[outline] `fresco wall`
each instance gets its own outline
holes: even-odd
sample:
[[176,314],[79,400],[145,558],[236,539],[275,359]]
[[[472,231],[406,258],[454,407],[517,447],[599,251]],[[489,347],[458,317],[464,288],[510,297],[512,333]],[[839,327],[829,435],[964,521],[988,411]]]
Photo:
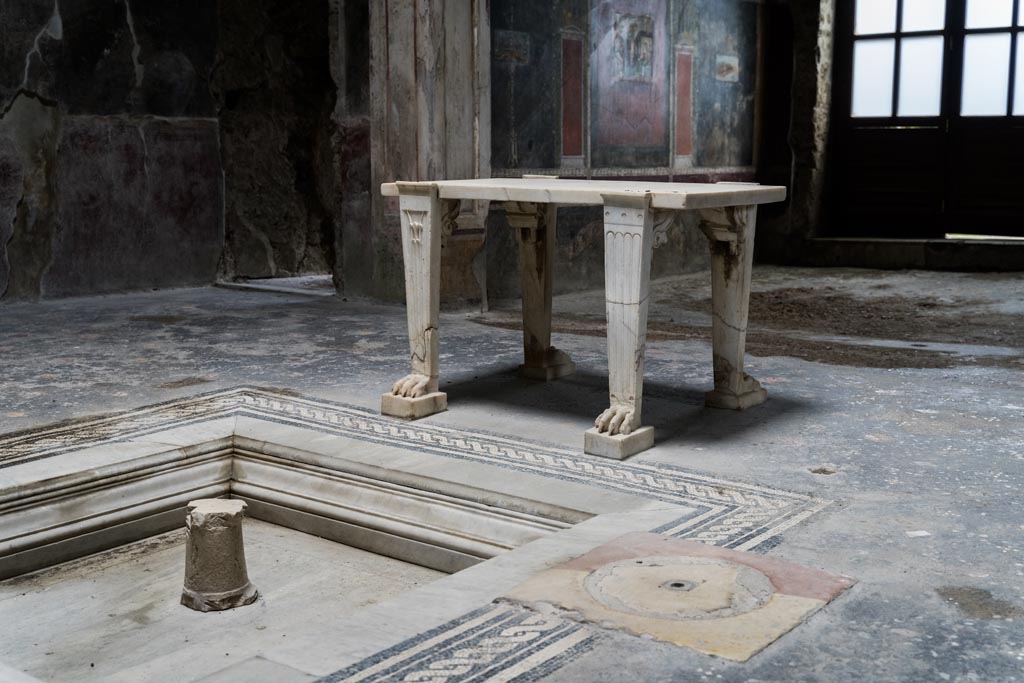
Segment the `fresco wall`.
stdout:
[[[739,0],[492,0],[492,163],[494,176],[518,176],[526,172],[613,179],[626,177],[699,182],[754,179],[755,169],[759,3]],[[600,212],[590,209],[560,209],[556,292],[603,285],[603,247]],[[495,210],[488,219],[488,292],[493,299],[518,293],[516,263],[506,257],[516,249],[503,215]],[[670,234],[670,243],[656,252],[654,275],[659,276],[707,267],[707,246],[695,226],[681,218]]]
[[[323,0],[297,15],[291,5],[270,0],[162,3],[151,0],[32,0],[0,2],[0,195],[0,297],[25,298],[208,283],[218,274],[254,277],[332,269],[341,291],[399,300],[403,293],[400,243],[372,214],[371,99],[387,89],[370,83],[370,44],[413,55],[404,30],[381,31],[373,43],[369,0]],[[523,173],[709,181],[753,179],[758,12],[766,6],[739,0],[490,0],[483,20],[490,23],[490,83],[460,90],[461,74],[443,75],[467,56],[465,39],[449,43],[439,73],[454,85],[446,101],[477,108],[481,124],[452,124],[446,147],[461,153],[470,147],[449,143],[473,134],[480,142],[480,168],[463,174],[519,176]],[[599,211],[563,208],[559,214],[557,291],[599,286],[603,283],[603,244]],[[482,231],[475,224],[448,242],[443,287],[449,302],[479,299]],[[492,297],[518,296],[517,248],[500,209],[487,216],[488,291]],[[656,276],[706,266],[706,245],[694,226],[679,222],[655,257]],[[417,122],[402,120],[393,126],[401,142],[391,154],[406,154]],[[399,113],[410,109],[399,69],[392,100]],[[433,1],[432,7],[464,10],[464,3]],[[412,16],[413,0],[393,0]]]
[[[590,154],[591,166],[634,167],[667,165],[670,137],[669,70],[667,4],[664,0],[621,0],[596,3],[590,17]],[[563,118],[563,131],[585,124],[585,119],[578,124],[569,115]],[[575,64],[567,64],[568,69],[576,68]]]
[[559,4],[543,0],[492,0],[492,165],[511,174],[518,169],[558,169],[562,174],[633,175],[685,175],[753,171],[756,84],[758,4],[747,0],[568,0]]

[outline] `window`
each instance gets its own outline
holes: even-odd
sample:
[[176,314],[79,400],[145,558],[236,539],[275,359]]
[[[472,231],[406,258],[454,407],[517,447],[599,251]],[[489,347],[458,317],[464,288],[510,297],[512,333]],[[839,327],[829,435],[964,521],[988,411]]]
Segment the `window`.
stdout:
[[[943,112],[944,80],[950,50],[956,50],[955,66],[959,68],[959,115],[967,117],[1024,116],[1024,0],[948,0],[914,0],[854,0],[851,117],[860,118],[939,117]],[[947,23],[953,23],[955,30],[951,30]]]
[[939,239],[952,232],[1024,237],[1024,167],[1020,162],[1020,150],[1024,148],[1024,0],[837,0],[830,166],[828,231],[834,235]]
[[964,24],[962,77],[960,87],[960,115],[966,117],[1020,115],[1024,114],[1024,104],[1021,97],[1021,47],[1024,28],[1024,3],[1019,0],[967,0]]
[[942,87],[945,50],[946,0],[856,0],[854,24],[852,116],[857,117],[923,117],[939,116],[942,108]]

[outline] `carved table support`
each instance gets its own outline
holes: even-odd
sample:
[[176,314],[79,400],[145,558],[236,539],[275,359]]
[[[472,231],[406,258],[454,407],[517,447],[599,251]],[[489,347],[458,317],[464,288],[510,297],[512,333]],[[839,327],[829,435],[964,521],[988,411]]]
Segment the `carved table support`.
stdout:
[[700,227],[710,241],[712,278],[714,390],[706,394],[706,406],[729,409],[743,409],[765,402],[767,394],[758,382],[743,371],[757,206],[739,206],[700,211]]
[[391,391],[382,395],[381,413],[408,419],[418,419],[447,409],[447,395],[439,390],[439,337],[438,330],[440,287],[440,256],[445,224],[451,225],[459,212],[459,200],[439,200],[437,185],[398,183],[405,277],[411,373],[395,383]]
[[584,449],[586,453],[622,459],[653,446],[653,428],[641,426],[641,414],[650,271],[654,241],[654,225],[650,194],[604,195],[605,277],[610,407],[595,419],[595,427],[585,432]]
[[505,207],[509,223],[519,244],[523,326],[524,363],[520,368],[521,373],[528,378],[548,381],[575,373],[576,368],[569,355],[551,345],[552,298],[557,206],[553,204],[506,202]]
[[602,411],[584,437],[584,450],[590,454],[622,459],[653,446],[653,428],[642,424],[641,413],[652,250],[668,241],[678,213],[697,210],[701,228],[711,243],[713,322],[714,388],[706,397],[707,406],[740,409],[760,403],[767,397],[763,388],[743,370],[757,205],[785,200],[786,188],[748,183],[672,183],[619,180],[561,179],[549,176],[525,176],[521,178],[487,178],[409,183],[383,183],[381,192],[384,197],[400,197],[412,371],[382,397],[382,412],[411,419],[445,410],[448,397],[438,390],[438,321],[442,224],[453,225],[459,213],[459,202],[502,202],[519,244],[523,296],[524,374],[548,380],[573,372],[574,365],[566,355],[551,346],[552,283],[555,237],[555,206],[603,206],[606,306],[609,373],[609,407]]

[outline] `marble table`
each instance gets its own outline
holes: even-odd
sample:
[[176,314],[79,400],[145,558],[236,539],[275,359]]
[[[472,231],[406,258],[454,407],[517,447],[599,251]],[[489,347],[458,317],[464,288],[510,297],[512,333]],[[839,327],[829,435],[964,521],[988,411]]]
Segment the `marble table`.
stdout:
[[745,183],[692,184],[637,181],[607,181],[528,176],[521,179],[486,179],[383,183],[382,195],[399,197],[407,300],[411,371],[382,396],[381,413],[411,420],[447,410],[447,395],[439,390],[439,305],[441,241],[453,228],[462,201],[486,201],[502,203],[518,242],[523,302],[524,376],[549,381],[572,373],[576,369],[568,354],[551,346],[552,265],[554,261],[556,206],[561,205],[598,205],[604,208],[605,277],[610,402],[584,436],[586,453],[621,459],[653,446],[653,427],[641,423],[644,360],[652,251],[665,240],[675,211],[697,211],[701,229],[710,242],[713,316],[712,326],[714,389],[705,396],[707,406],[739,410],[764,402],[767,392],[743,368],[757,204],[783,201],[786,188]]

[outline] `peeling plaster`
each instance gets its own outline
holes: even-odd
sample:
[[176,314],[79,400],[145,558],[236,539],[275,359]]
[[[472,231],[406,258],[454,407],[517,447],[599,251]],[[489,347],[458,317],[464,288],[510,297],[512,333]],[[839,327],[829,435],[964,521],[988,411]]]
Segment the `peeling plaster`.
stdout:
[[26,56],[23,80],[21,88],[26,91],[30,88],[28,83],[32,57],[35,55],[41,58],[40,41],[45,35],[56,40],[63,40],[63,22],[59,10],[58,0],[55,0],[53,13],[47,22],[36,36],[33,43],[33,47]]
[[134,23],[133,15],[131,9],[130,0],[124,0],[126,15],[126,22],[133,42],[132,57],[134,67],[135,83],[135,87],[141,87],[145,74],[145,68],[140,59],[141,47],[137,35]]

